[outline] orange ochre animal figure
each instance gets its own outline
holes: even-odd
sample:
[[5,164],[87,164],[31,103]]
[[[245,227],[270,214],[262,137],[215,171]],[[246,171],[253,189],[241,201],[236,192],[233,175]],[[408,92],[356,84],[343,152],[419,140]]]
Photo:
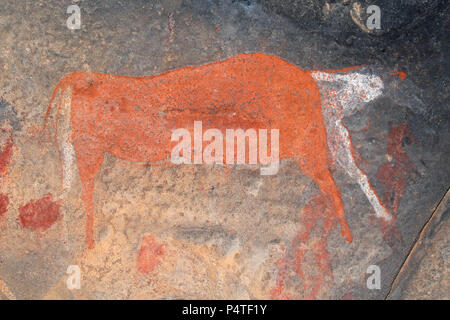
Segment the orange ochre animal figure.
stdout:
[[[346,221],[341,196],[329,168],[331,160],[327,138],[327,121],[332,123],[333,128],[339,128],[340,118],[327,117],[323,109],[319,81],[344,81],[347,86],[352,85],[350,94],[345,91],[340,99],[345,102],[335,104],[331,107],[342,112],[350,101],[349,96],[359,95],[358,99],[363,102],[375,98],[355,90],[362,83],[358,77],[347,78],[349,70],[325,71],[305,71],[294,65],[277,57],[260,53],[237,55],[222,61],[199,66],[188,66],[157,75],[137,77],[78,72],[69,74],[59,81],[53,93],[45,119],[52,115],[52,104],[56,101],[56,135],[63,166],[63,190],[68,190],[74,177],[74,165],[77,165],[82,187],[82,197],[86,211],[86,242],[89,248],[94,248],[94,182],[106,153],[131,162],[161,163],[170,160],[171,150],[174,144],[171,140],[171,132],[181,127],[193,132],[193,122],[201,120],[205,127],[220,129],[223,133],[228,128],[243,129],[274,128],[279,129],[279,159],[295,159],[300,170],[316,183],[325,199],[329,199],[333,219],[339,222],[342,235],[348,241],[352,241],[352,236]],[[337,148],[335,153],[349,153],[350,158],[346,163],[348,172],[357,178],[365,175],[355,166],[351,164],[351,152],[348,142],[348,133],[344,128],[341,134],[348,147]],[[369,185],[361,186],[368,198],[378,198]],[[376,89],[373,84],[369,86],[372,91]]]

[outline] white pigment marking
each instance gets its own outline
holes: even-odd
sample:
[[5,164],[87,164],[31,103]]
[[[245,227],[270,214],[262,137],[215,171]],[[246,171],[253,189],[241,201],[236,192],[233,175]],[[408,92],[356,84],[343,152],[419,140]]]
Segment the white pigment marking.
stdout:
[[349,175],[357,182],[375,211],[376,216],[388,220],[392,219],[390,215],[381,203],[370,184],[369,180],[366,174],[359,169],[354,160],[352,152],[351,138],[349,132],[343,124],[342,120],[345,115],[350,115],[359,109],[363,108],[365,104],[381,95],[384,86],[380,77],[372,75],[366,75],[358,73],[341,74],[321,72],[316,71],[311,73],[312,77],[318,82],[321,89],[321,94],[324,99],[322,109],[327,127],[327,137],[329,149],[334,161],[344,168]]
[[[57,142],[61,153],[62,167],[62,197],[64,202],[67,200],[71,187],[75,172],[75,149],[70,141],[71,133],[71,91],[69,88],[67,91],[59,93],[62,95],[62,103],[60,108],[58,108],[58,113],[57,117],[58,121],[57,126]],[[63,214],[63,231],[65,239],[65,245],[68,249],[68,226],[70,222],[68,214]]]

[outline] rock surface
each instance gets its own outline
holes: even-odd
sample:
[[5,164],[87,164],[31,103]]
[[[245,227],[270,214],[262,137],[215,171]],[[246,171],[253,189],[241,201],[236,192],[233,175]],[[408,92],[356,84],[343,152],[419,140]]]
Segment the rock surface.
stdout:
[[446,195],[438,206],[430,219],[424,227],[419,238],[401,269],[396,279],[392,289],[388,297],[391,299],[448,299],[448,288],[450,288],[449,278],[449,256],[450,252],[448,235],[449,231],[449,221],[448,221],[450,193],[448,191]]
[[[405,7],[393,1],[378,1],[382,14],[382,29],[374,32],[364,31],[366,1],[201,1],[181,0],[159,1],[76,1],[81,10],[81,30],[69,30],[66,26],[68,2],[3,0],[0,4],[0,98],[0,299],[245,299],[316,298],[321,299],[448,298],[448,198],[442,200],[448,189],[450,153],[449,149],[448,52],[449,5],[444,1],[414,1]],[[291,160],[282,161],[279,172],[272,176],[261,176],[259,170],[252,167],[192,166],[146,166],[133,164],[107,154],[95,181],[95,248],[87,249],[85,242],[85,209],[81,194],[81,182],[76,174],[69,192],[62,191],[62,166],[52,124],[42,133],[43,120],[53,91],[59,80],[71,72],[95,72],[134,76],[154,75],[187,66],[196,66],[251,52],[260,52],[279,57],[304,70],[332,70],[364,65],[367,73],[380,77],[384,84],[383,94],[342,121],[350,133],[358,167],[365,172],[380,199],[393,216],[393,222],[387,225],[379,218],[355,180],[338,164],[330,167],[344,204],[345,216],[353,236],[351,244],[341,236],[339,225],[325,235],[321,226],[330,208],[323,204],[318,185]],[[66,284],[70,265],[80,266],[82,288],[70,290]],[[381,268],[381,289],[367,288],[368,268],[371,264]],[[318,214],[317,225],[309,226],[306,216]],[[307,241],[301,237],[307,230]]]

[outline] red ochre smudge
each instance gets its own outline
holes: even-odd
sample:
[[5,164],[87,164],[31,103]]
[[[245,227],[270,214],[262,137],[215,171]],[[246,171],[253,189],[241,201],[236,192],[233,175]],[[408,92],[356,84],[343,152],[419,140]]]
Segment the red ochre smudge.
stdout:
[[284,290],[284,284],[286,276],[286,274],[289,270],[288,271],[289,266],[287,262],[286,255],[286,250],[283,246],[282,249],[283,253],[283,257],[279,259],[276,263],[278,270],[276,281],[276,287],[274,288],[270,291],[270,295],[272,299],[281,300],[288,300],[292,299],[292,297],[289,293],[285,293]]
[[[328,280],[333,279],[327,247],[327,237],[336,224],[336,219],[330,204],[329,196],[322,194],[310,200],[307,206],[303,209],[303,213],[300,219],[300,225],[303,229],[292,242],[284,257],[278,261],[279,269],[277,277],[276,286],[271,292],[272,299],[290,299],[292,295],[283,293],[286,274],[289,269],[293,269],[296,273],[303,281],[303,291],[305,299],[316,299],[321,290]],[[314,263],[308,264],[308,268],[304,269],[304,260],[308,250],[304,248],[311,248]],[[313,230],[317,230],[321,236],[319,239],[310,237]]]
[[8,209],[9,202],[9,198],[8,196],[4,194],[0,194],[0,218],[2,218],[4,216]]
[[137,264],[138,270],[142,273],[146,274],[153,271],[157,265],[161,262],[162,257],[165,255],[165,251],[163,245],[158,243],[153,236],[145,236],[142,240],[141,246],[138,252]]
[[19,208],[19,217],[20,223],[23,228],[27,228],[36,231],[43,231],[47,229],[54,224],[60,215],[60,211],[61,207],[60,204],[52,199],[52,195],[47,195],[43,198],[38,200],[31,200],[25,205]]
[[351,279],[347,281],[349,284],[350,288],[341,296],[340,300],[356,300],[356,298],[353,292],[354,288],[353,282]]
[[377,174],[379,181],[385,185],[384,199],[384,203],[390,207],[392,212],[392,222],[388,223],[382,220],[380,223],[386,241],[392,248],[395,244],[395,240],[401,242],[402,238],[397,226],[397,212],[399,204],[403,196],[408,180],[416,168],[407,154],[403,149],[403,142],[405,137],[416,143],[417,142],[408,128],[406,123],[393,127],[389,132],[387,149],[388,153],[393,159],[393,161],[382,165],[379,169]]
[[12,156],[13,148],[13,142],[11,136],[8,141],[4,147],[2,152],[0,154],[0,176],[5,176],[7,172],[8,166],[10,162]]
[[[192,133],[194,121],[203,121],[204,127],[219,129],[222,133],[227,129],[279,129],[280,136],[279,149],[280,160],[287,158],[296,160],[300,170],[311,178],[332,203],[334,216],[339,222],[342,234],[348,242],[353,239],[346,221],[340,193],[329,170],[329,164],[326,129],[321,108],[320,89],[310,73],[277,57],[259,53],[237,55],[225,60],[199,66],[181,68],[153,76],[139,77],[117,76],[99,73],[85,73],[79,72],[66,75],[57,85],[52,95],[46,117],[50,114],[52,103],[58,93],[71,92],[71,119],[72,135],[70,139],[74,147],[82,185],[82,197],[86,210],[86,242],[89,248],[94,248],[94,205],[93,198],[95,178],[107,153],[125,160],[139,162],[160,162],[169,160],[172,148],[177,143],[171,141],[171,131],[182,127]],[[59,94],[58,111],[63,103],[62,94]]]
[[401,80],[405,80],[407,76],[405,72],[399,71],[401,72],[393,72],[394,75],[398,76]]

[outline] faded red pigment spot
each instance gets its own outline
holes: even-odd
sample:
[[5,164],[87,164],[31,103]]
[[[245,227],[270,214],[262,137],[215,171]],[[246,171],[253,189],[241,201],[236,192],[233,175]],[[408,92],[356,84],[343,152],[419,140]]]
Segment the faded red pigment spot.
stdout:
[[271,297],[272,299],[283,300],[288,300],[292,299],[292,297],[289,293],[285,293],[284,290],[285,281],[289,266],[289,265],[286,258],[286,251],[284,247],[280,248],[282,249],[284,253],[284,257],[279,259],[276,263],[278,270],[276,282],[276,286],[270,292]]
[[19,220],[22,227],[37,231],[37,230],[42,231],[46,230],[55,223],[60,215],[60,211],[61,207],[60,204],[52,199],[52,195],[48,195],[43,198],[38,200],[32,200],[25,205],[19,208]]
[[[82,196],[86,209],[86,241],[89,248],[94,248],[94,207],[93,198],[95,177],[101,167],[105,152],[125,160],[139,162],[163,162],[169,160],[172,148],[177,143],[171,141],[172,130],[183,128],[193,132],[194,121],[200,120],[209,128],[215,128],[223,132],[227,129],[279,129],[280,137],[279,147],[280,159],[287,158],[297,160],[299,168],[313,180],[332,203],[334,217],[338,219],[342,234],[349,242],[352,238],[345,217],[340,193],[329,170],[329,163],[326,130],[321,108],[320,92],[317,84],[308,71],[303,70],[277,57],[258,53],[236,55],[226,60],[200,66],[179,68],[156,76],[138,77],[117,76],[98,73],[73,73],[66,76],[57,85],[52,95],[46,119],[49,115],[52,104],[58,92],[71,92],[71,121],[72,132],[71,141],[74,147],[82,185]],[[57,109],[62,106],[62,93]]]
[[9,202],[9,198],[8,196],[4,194],[0,194],[0,219],[4,216],[8,209]]
[[379,181],[385,185],[384,199],[384,203],[389,206],[392,212],[392,222],[388,223],[384,221],[380,221],[384,237],[388,244],[393,247],[396,241],[402,241],[401,235],[397,226],[397,214],[398,208],[408,181],[415,168],[413,163],[407,154],[403,149],[403,145],[406,140],[417,143],[415,139],[405,123],[394,127],[389,131],[387,151],[392,158],[392,162],[386,163],[379,168],[377,175]]
[[[6,176],[9,164],[12,156],[13,150],[13,144],[12,137],[10,137],[3,148],[3,149],[0,153],[0,177],[2,177]],[[9,201],[9,197],[5,194],[1,194],[0,192],[0,219],[4,216],[8,209]]]
[[401,80],[405,80],[407,76],[405,72],[399,71],[401,72],[393,72],[394,75],[399,77]]
[[141,246],[138,252],[137,264],[138,270],[142,273],[146,274],[153,271],[157,265],[161,262],[161,260],[165,254],[165,251],[163,245],[158,243],[153,236],[145,236],[142,240]]
[[11,137],[10,137],[4,147],[3,150],[0,154],[0,176],[5,176],[7,172],[8,166],[10,162],[12,156],[13,148],[13,142]]
[[349,283],[350,288],[341,296],[340,300],[356,300],[356,298],[353,292],[354,290],[354,288],[353,281],[351,280],[346,281]]
[[[300,225],[303,229],[292,242],[286,253],[284,258],[278,261],[279,269],[276,288],[271,291],[271,295],[273,299],[290,299],[290,294],[283,293],[284,285],[286,274],[289,269],[293,269],[296,273],[303,281],[303,291],[305,299],[315,299],[324,285],[329,281],[333,279],[327,247],[327,237],[336,224],[336,219],[333,211],[330,207],[331,200],[325,195],[321,194],[313,198],[304,209],[300,219]],[[312,248],[312,263],[308,263],[308,268],[305,268],[304,261],[307,250],[306,248]],[[319,239],[310,237],[313,230],[318,230],[321,235]]]

